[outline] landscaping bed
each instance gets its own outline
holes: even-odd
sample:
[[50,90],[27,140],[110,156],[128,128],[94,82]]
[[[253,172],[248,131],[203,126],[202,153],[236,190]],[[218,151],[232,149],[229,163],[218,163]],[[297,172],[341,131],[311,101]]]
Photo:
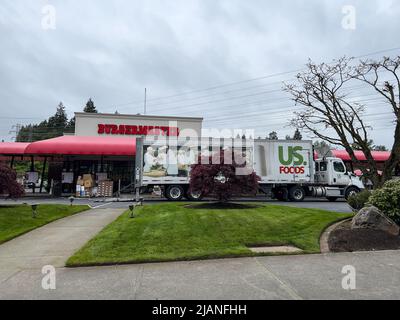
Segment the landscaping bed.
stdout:
[[381,230],[365,229],[351,229],[351,221],[346,221],[338,226],[336,229],[331,232],[328,241],[330,251],[335,252],[369,251],[376,250],[391,250],[400,249],[400,237],[392,235]]
[[51,222],[89,209],[89,207],[85,205],[76,205],[72,206],[66,205],[46,204],[37,206],[37,214],[36,218],[32,218],[32,211],[31,206],[27,205],[4,206],[0,206],[0,244],[10,240],[18,236]]
[[232,257],[260,255],[251,251],[248,247],[255,246],[273,246],[290,245],[301,249],[303,253],[320,253],[319,239],[322,232],[326,227],[336,221],[350,217],[350,214],[311,209],[272,205],[249,204],[224,206],[222,208],[208,204],[189,205],[184,203],[167,203],[156,205],[148,205],[135,209],[135,218],[131,219],[128,211],[104,229],[68,260],[67,266],[82,266],[150,262]]

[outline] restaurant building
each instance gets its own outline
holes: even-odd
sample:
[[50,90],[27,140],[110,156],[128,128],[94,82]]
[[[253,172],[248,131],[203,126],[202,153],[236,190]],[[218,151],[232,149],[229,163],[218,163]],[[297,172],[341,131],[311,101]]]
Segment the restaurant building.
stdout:
[[86,191],[83,195],[89,195],[87,191],[95,192],[95,187],[102,181],[112,181],[112,193],[122,192],[131,192],[133,187],[133,174],[136,149],[136,136],[155,137],[201,137],[203,118],[189,117],[175,117],[117,114],[83,113],[75,113],[75,134],[29,143],[0,143],[0,151],[3,161],[8,161],[11,165],[18,160],[38,161],[43,161],[43,172],[30,172],[27,176],[34,180],[40,180],[39,189],[43,189],[44,179],[39,178],[45,177],[53,195],[61,195],[76,194],[76,188],[77,184],[85,185],[84,180],[92,180],[87,183]]
[[[30,143],[6,142],[0,143],[0,161],[6,161],[13,167],[15,162],[23,160],[31,163],[29,172],[26,173],[27,180],[36,186],[36,192],[42,192],[47,191],[56,196],[73,194],[79,196],[114,196],[123,193],[131,193],[133,188],[136,148],[136,136],[143,136],[150,141],[158,139],[178,138],[182,140],[201,137],[203,119],[196,117],[174,117],[118,114],[84,113],[75,113],[75,133],[54,138]],[[157,147],[146,147],[144,158],[144,179],[150,179],[154,184],[169,184],[172,176],[175,182],[187,182],[191,165],[195,157],[193,150],[180,150],[175,156],[178,162],[173,166],[161,165],[169,155],[168,143],[163,142]],[[333,156],[340,158],[345,162],[349,170],[355,172],[360,171],[354,167],[348,154],[343,150],[332,150]],[[373,152],[374,159],[382,165],[390,157],[390,152]],[[40,172],[34,172],[34,161],[42,163]],[[362,152],[356,152],[357,158],[363,162],[365,158]]]

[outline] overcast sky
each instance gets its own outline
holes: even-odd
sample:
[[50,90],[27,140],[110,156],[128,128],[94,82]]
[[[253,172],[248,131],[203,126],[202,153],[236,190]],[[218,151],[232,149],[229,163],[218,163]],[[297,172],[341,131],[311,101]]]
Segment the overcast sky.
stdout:
[[[360,56],[400,46],[397,34],[400,29],[400,2],[390,0],[368,1],[320,1],[210,0],[130,1],[0,0],[0,139],[11,140],[13,135],[9,133],[13,125],[39,121],[53,114],[58,103],[63,102],[70,117],[76,111],[80,111],[91,96],[100,112],[143,113],[143,96],[145,86],[148,91],[148,114],[163,115],[200,116],[205,118],[204,127],[221,128],[254,128],[257,136],[264,136],[273,129],[283,138],[294,129],[286,127],[294,107],[286,95],[280,91],[281,81],[293,79],[296,70],[303,68],[308,59],[328,62],[343,55]],[[372,136],[376,143],[389,145],[391,137],[390,115],[370,118],[374,129]],[[342,11],[345,4],[355,8],[355,26],[341,23],[346,14]],[[368,56],[372,58],[387,55],[399,55],[400,49]],[[355,99],[371,92],[366,90],[353,94]],[[371,105],[375,112],[384,105]]]

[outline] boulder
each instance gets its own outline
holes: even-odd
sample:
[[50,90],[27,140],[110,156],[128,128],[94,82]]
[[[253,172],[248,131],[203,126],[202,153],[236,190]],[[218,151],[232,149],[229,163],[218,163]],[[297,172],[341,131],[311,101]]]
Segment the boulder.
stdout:
[[373,206],[365,207],[360,210],[355,216],[352,221],[351,229],[368,229],[381,230],[393,235],[399,235],[400,229],[398,225],[389,218],[382,213],[379,209]]

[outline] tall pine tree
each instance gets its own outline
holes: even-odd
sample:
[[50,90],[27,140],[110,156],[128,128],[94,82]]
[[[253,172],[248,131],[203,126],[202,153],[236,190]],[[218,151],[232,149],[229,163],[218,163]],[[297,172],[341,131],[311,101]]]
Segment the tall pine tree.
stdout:
[[85,106],[83,111],[87,113],[98,113],[98,112],[91,98],[90,98],[86,104],[86,106]]
[[293,137],[294,140],[302,140],[302,136],[299,130],[300,129],[296,129],[296,130]]

